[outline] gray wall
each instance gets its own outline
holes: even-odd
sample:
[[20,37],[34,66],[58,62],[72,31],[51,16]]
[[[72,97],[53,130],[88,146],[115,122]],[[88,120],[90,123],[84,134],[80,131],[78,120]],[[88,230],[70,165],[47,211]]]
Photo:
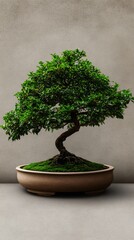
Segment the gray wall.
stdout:
[[[2,117],[5,113],[13,108],[16,100],[13,94],[20,89],[21,84],[27,77],[28,71],[34,71],[39,60],[50,60],[50,53],[54,52],[59,53],[66,49],[73,49],[78,48],[83,49],[87,52],[88,58],[106,74],[113,80],[121,84],[121,88],[129,88],[134,92],[134,81],[133,77],[134,63],[134,0],[67,0],[4,0],[0,0],[0,122],[3,122]],[[81,128],[80,132],[71,137],[65,142],[68,149],[76,154],[93,161],[105,163],[115,166],[115,182],[134,182],[134,105],[131,103],[126,111],[124,120],[110,119],[106,120],[106,124],[100,127],[89,128]],[[54,134],[48,132],[42,131],[38,136],[30,135],[22,137],[20,141],[11,142],[2,130],[0,130],[0,182],[16,182],[16,176],[15,167],[20,164],[44,160],[58,153],[54,145],[54,141],[61,131],[54,131]]]

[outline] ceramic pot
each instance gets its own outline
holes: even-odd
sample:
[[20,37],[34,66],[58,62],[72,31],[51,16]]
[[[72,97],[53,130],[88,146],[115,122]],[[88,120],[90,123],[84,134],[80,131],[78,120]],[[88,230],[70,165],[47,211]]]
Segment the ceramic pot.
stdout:
[[44,172],[38,171],[26,170],[21,167],[25,166],[26,165],[21,165],[16,168],[17,172],[17,178],[19,183],[29,192],[35,193],[39,195],[49,196],[53,195],[58,192],[84,192],[90,194],[99,193],[103,191],[112,183],[113,177],[113,173],[114,167],[109,165],[105,165],[109,168],[106,169],[94,171],[80,172]]

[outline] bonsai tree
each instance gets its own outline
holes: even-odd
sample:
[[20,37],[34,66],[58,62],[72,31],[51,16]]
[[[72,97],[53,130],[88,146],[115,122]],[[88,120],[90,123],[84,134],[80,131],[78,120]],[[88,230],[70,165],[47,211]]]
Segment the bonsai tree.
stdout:
[[134,98],[129,90],[119,90],[119,85],[114,82],[110,83],[109,77],[102,74],[100,70],[92,65],[92,64],[86,57],[86,53],[82,50],[77,49],[73,50],[65,50],[61,55],[53,54],[51,61],[44,62],[40,61],[36,71],[28,73],[28,78],[24,82],[20,91],[15,94],[18,100],[14,109],[9,112],[3,117],[4,121],[2,127],[9,136],[9,139],[15,140],[20,139],[21,136],[29,133],[38,134],[43,129],[50,131],[63,128],[67,125],[67,130],[65,131],[56,139],[55,144],[59,152],[59,154],[51,158],[51,163],[59,164],[70,163],[78,163],[85,160],[67,151],[63,143],[65,140],[73,134],[79,131],[81,127],[93,126],[99,126],[104,123],[106,118],[110,117],[123,119],[124,111],[130,101],[134,101]]

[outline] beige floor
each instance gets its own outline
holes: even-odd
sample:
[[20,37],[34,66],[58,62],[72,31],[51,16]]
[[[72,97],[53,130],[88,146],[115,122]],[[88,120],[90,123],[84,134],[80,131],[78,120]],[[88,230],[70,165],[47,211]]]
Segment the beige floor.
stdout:
[[97,196],[86,196],[81,194],[77,195],[58,195],[50,198],[40,197],[26,193],[24,189],[17,184],[0,184],[0,239],[3,240],[79,240],[134,240],[134,184],[113,184],[105,194]]

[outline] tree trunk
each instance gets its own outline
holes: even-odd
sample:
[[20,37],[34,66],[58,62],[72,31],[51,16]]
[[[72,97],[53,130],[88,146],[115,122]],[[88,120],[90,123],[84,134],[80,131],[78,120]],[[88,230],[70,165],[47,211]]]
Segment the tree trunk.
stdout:
[[66,139],[66,138],[70,136],[76,132],[79,131],[80,127],[79,120],[78,122],[77,115],[77,110],[76,112],[75,110],[71,112],[71,118],[72,122],[74,125],[73,127],[64,132],[56,139],[55,144],[61,155],[64,155],[65,153],[69,153],[68,152],[64,146],[63,143]]

